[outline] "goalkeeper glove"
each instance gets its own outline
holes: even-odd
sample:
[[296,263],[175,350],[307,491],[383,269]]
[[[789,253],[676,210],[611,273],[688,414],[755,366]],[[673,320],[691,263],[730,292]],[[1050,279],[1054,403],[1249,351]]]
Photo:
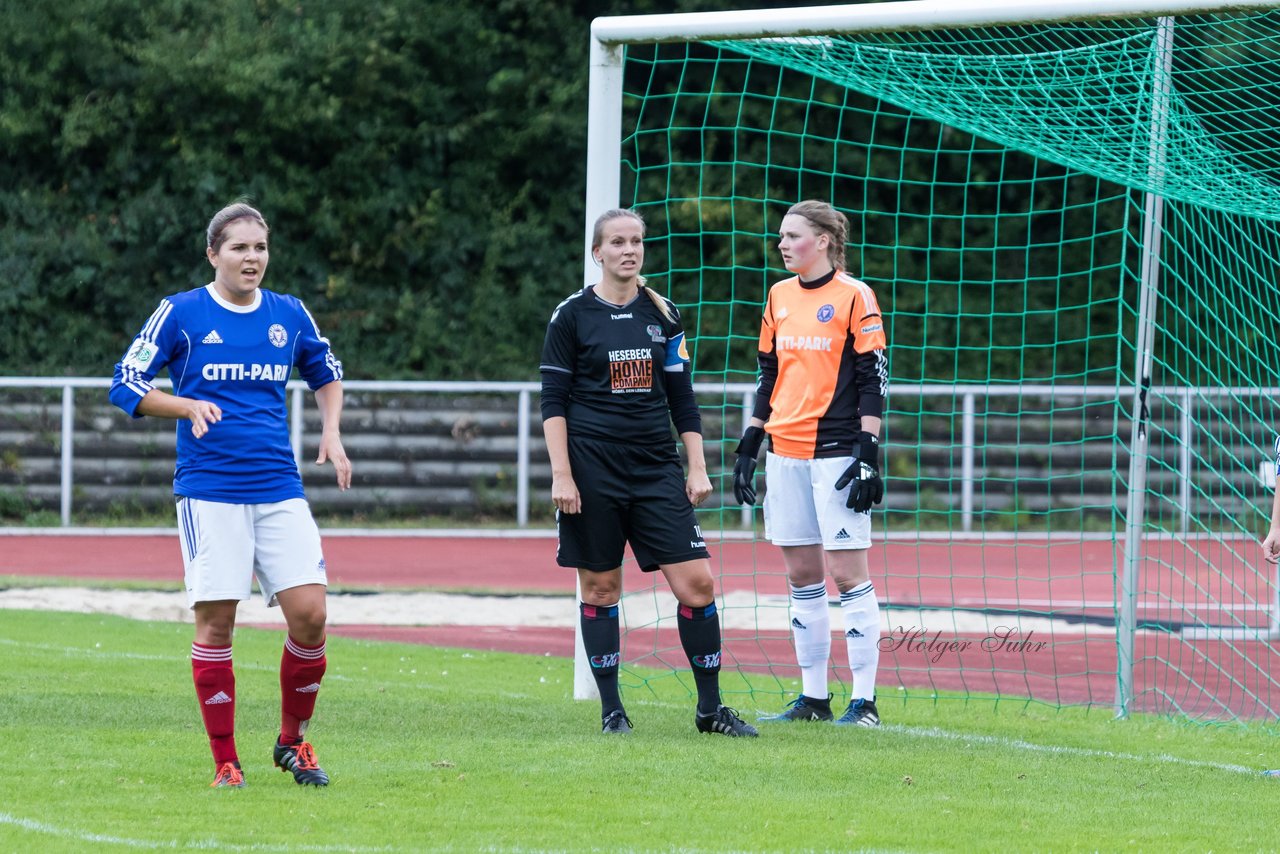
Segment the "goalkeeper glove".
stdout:
[[738,503],[744,505],[754,505],[756,498],[754,479],[758,454],[765,434],[763,428],[752,426],[747,428],[736,448],[737,460],[734,467],[733,486],[734,496]]
[[850,485],[846,506],[858,512],[868,512],[873,504],[879,504],[883,498],[884,490],[879,471],[879,442],[876,436],[863,431],[858,433],[855,442],[855,459],[835,483],[835,489],[839,491]]

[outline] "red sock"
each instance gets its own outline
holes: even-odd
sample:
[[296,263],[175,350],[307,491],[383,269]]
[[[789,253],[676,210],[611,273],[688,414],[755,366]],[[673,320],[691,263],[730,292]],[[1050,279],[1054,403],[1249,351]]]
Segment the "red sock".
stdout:
[[300,739],[313,712],[321,681],[326,669],[325,642],[316,647],[305,647],[287,635],[281,660],[280,679],[282,698],[282,717],[280,743],[285,744],[295,742]]
[[192,643],[192,670],[197,696],[216,767],[228,762],[238,761],[234,735],[235,699],[235,679],[232,662],[232,646],[209,646]]

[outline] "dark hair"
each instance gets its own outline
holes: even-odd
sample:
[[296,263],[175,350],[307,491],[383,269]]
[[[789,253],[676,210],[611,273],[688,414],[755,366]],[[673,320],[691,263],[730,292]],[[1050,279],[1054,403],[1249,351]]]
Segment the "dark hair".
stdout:
[[[641,227],[643,237],[646,231],[646,225],[640,214],[629,208],[616,208],[608,210],[599,216],[595,222],[593,227],[591,247],[593,251],[601,245],[603,240],[603,230],[606,223],[615,219],[626,217],[634,219]],[[649,297],[669,321],[674,321],[674,317],[664,298],[646,286],[646,280],[644,276],[638,276],[638,285]]]
[[255,208],[244,202],[237,202],[225,207],[216,213],[210,221],[207,228],[207,247],[217,253],[226,239],[225,231],[229,224],[240,219],[249,219],[260,225],[269,234],[270,230],[262,214]]
[[806,200],[795,204],[788,209],[787,215],[796,215],[804,217],[817,232],[827,234],[830,238],[828,250],[828,258],[833,267],[842,271],[846,269],[845,247],[848,239],[849,225],[845,215],[826,202],[817,200]]

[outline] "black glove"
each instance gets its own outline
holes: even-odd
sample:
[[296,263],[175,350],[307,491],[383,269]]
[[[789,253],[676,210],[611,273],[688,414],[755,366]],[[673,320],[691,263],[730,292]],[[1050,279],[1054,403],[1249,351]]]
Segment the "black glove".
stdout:
[[858,433],[855,439],[855,460],[846,470],[835,483],[835,488],[838,492],[852,483],[845,506],[858,512],[868,512],[873,504],[879,504],[883,498],[884,490],[879,471],[879,443],[877,437],[867,432],[863,431]]
[[753,426],[747,428],[736,448],[737,460],[734,467],[733,486],[734,496],[738,503],[744,505],[754,505],[756,497],[754,485],[754,476],[759,452],[765,433],[762,428]]

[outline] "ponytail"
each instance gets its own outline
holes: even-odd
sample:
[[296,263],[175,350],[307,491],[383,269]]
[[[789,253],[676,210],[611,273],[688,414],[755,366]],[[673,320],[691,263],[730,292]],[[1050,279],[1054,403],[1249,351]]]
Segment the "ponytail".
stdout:
[[670,322],[674,322],[675,318],[668,301],[651,288],[647,287],[644,277],[639,277],[639,287],[653,302],[666,319]]

